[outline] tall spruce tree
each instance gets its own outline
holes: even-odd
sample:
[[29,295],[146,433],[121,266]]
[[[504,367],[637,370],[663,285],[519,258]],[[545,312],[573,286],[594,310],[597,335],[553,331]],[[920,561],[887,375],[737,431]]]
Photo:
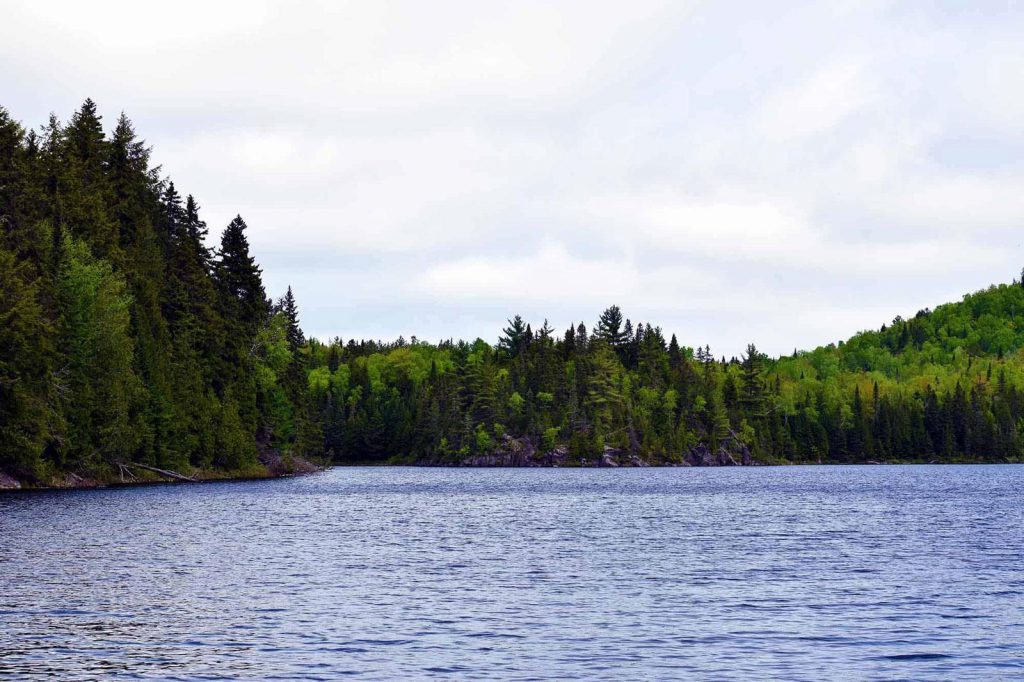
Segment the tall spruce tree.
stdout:
[[279,308],[284,314],[287,320],[287,327],[286,334],[289,348],[293,354],[297,354],[300,348],[306,344],[306,340],[299,323],[298,307],[290,285],[288,287],[285,295],[281,300]]
[[268,318],[269,306],[262,280],[262,272],[251,253],[246,233],[247,225],[239,214],[231,221],[223,232],[214,272],[221,296],[221,300],[225,317],[232,322],[232,330],[243,343],[252,338]]

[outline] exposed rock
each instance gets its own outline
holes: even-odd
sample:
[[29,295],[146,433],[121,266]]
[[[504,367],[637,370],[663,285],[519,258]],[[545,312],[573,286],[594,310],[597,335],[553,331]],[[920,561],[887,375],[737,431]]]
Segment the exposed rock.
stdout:
[[716,452],[715,462],[717,466],[737,466],[738,464],[729,451],[725,447],[721,447],[717,453]]
[[686,461],[692,466],[716,466],[715,462],[711,452],[704,443],[700,443],[687,454]]
[[619,448],[615,448],[605,445],[598,466],[605,467],[639,466],[637,457],[628,454],[625,450]]
[[568,457],[568,450],[564,447],[559,446],[543,455],[543,461],[545,466],[557,467],[565,463]]
[[76,489],[87,488],[95,488],[100,486],[99,482],[91,477],[84,477],[72,472],[67,472],[53,480],[53,487],[58,488]]
[[302,457],[291,455],[280,456],[275,459],[264,463],[271,475],[276,477],[297,475],[313,473],[321,470],[324,468]]
[[418,465],[429,466],[503,467],[556,467],[568,465],[605,468],[665,466],[748,466],[760,464],[752,457],[748,447],[733,434],[715,452],[702,442],[684,454],[681,461],[665,462],[659,459],[652,461],[626,449],[605,445],[597,457],[584,457],[578,461],[571,459],[567,447],[562,445],[548,451],[538,450],[535,442],[528,435],[517,438],[505,435],[494,450],[488,453],[467,456],[463,458],[432,458],[419,461]]
[[283,454],[272,447],[267,440],[259,440],[257,446],[257,457],[260,463],[264,465],[271,475],[277,477],[313,473],[324,468],[302,457],[288,453]]
[[22,487],[20,482],[2,471],[0,471],[0,489],[7,490],[14,490],[19,489]]
[[471,456],[462,461],[462,466],[479,467],[527,467],[550,466],[550,457],[554,452],[539,455],[533,442],[528,438],[514,438],[505,435],[500,444],[492,453]]
[[748,446],[735,437],[726,440],[714,453],[703,443],[698,444],[684,457],[684,465],[693,466],[751,466],[759,464],[752,457]]

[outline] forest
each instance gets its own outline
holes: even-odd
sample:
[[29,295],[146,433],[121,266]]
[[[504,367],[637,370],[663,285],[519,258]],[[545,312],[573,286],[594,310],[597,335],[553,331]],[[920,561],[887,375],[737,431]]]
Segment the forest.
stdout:
[[39,486],[78,475],[111,482],[142,466],[206,477],[263,475],[272,462],[432,464],[639,465],[1021,461],[1024,422],[1024,288],[1017,279],[858,334],[845,342],[771,359],[750,344],[740,357],[720,357],[705,345],[686,346],[651,322],[632,321],[614,304],[590,323],[574,323],[564,330],[513,315],[494,341],[306,339],[291,289],[269,298],[239,215],[211,240],[197,199],[181,192],[150,160],[151,151],[123,114],[107,133],[94,102],[88,100],[64,123],[55,116],[37,130],[29,130],[0,107],[0,473]]

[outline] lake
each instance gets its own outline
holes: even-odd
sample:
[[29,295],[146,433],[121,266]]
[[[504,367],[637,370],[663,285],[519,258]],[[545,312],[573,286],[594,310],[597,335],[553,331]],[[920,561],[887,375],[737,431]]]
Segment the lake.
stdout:
[[1024,676],[1024,465],[668,469],[473,469],[341,468],[297,479],[0,495],[0,678],[47,673],[64,679],[117,677],[286,679],[389,678],[566,679],[821,678],[1006,679]]

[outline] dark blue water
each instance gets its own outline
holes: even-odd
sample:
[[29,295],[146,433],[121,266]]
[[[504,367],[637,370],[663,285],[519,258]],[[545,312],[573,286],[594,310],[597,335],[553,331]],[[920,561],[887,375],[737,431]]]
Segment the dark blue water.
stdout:
[[348,468],[300,479],[0,496],[0,677],[49,672],[59,677],[248,678],[458,678],[517,679],[823,678],[1024,679],[1024,466],[977,466],[587,470]]

